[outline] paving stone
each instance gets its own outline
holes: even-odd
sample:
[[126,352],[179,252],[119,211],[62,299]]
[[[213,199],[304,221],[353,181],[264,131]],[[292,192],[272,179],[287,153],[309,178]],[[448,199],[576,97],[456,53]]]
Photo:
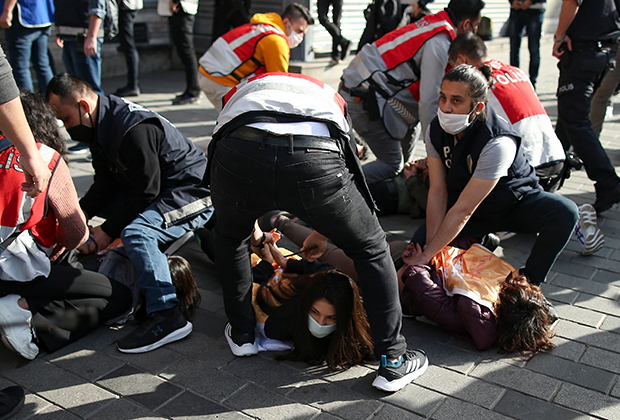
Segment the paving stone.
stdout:
[[320,373],[321,378],[327,381],[335,383],[346,388],[350,388],[361,379],[359,378],[369,375],[373,377],[376,375],[376,366],[355,366],[346,370],[332,371],[328,369],[323,369]]
[[511,391],[507,391],[506,393],[498,403],[495,408],[496,412],[509,416],[516,419],[527,420],[589,420],[589,416],[556,406],[548,402],[544,401]]
[[620,286],[620,274],[616,271],[598,270],[595,274],[592,280],[595,281],[608,284],[611,284],[615,286]]
[[576,278],[572,276],[563,274],[560,274],[554,278],[553,285],[556,286],[574,290],[585,293],[608,298],[612,300],[617,300],[620,295],[620,288],[612,285],[606,284],[600,282],[581,279]]
[[424,374],[416,380],[416,384],[449,396],[455,398],[489,409],[499,397],[503,393],[503,389],[493,384],[446,369],[434,366],[430,366],[425,374]]
[[185,359],[167,368],[160,376],[184,388],[191,389],[195,392],[217,402],[221,402],[246,384],[247,382],[224,371],[212,367],[205,363],[194,360]]
[[380,399],[384,402],[395,405],[404,409],[426,417],[431,413],[441,404],[445,397],[439,393],[419,386],[415,383],[411,383],[396,393],[386,395]]
[[235,359],[235,356],[230,352],[229,347],[222,335],[219,339],[214,339],[199,332],[194,332],[191,336],[195,335],[194,339],[177,343],[172,343],[169,347],[178,353],[198,361],[205,366],[214,367],[220,367],[229,363]]
[[586,345],[565,339],[557,336],[552,339],[552,341],[556,346],[556,348],[548,352],[550,354],[570,360],[574,361],[578,361],[586,350]]
[[96,412],[91,418],[99,420],[137,419],[144,420],[162,420],[166,418],[147,409],[125,398],[121,398]]
[[618,374],[620,374],[620,354],[593,347],[589,347],[584,354],[579,363],[581,363]]
[[182,392],[182,389],[165,381],[160,378],[137,369],[129,365],[125,365],[97,381],[97,384],[106,388],[122,396],[138,403],[149,409],[154,410],[168,400]]
[[[194,331],[202,334],[212,339],[220,339],[222,342],[226,343],[224,336],[224,329],[227,322],[226,318],[218,314],[216,314],[198,309],[193,320],[194,326]],[[178,342],[172,343],[176,347],[183,345],[186,340],[182,340]]]
[[620,307],[618,304],[618,302],[586,294],[580,294],[576,300],[574,304],[578,306],[594,310],[600,312],[616,316],[620,316]]
[[[111,349],[112,354],[117,358],[143,371],[156,375],[158,374],[167,367],[179,361],[184,358],[184,356],[174,351],[172,345],[168,345],[153,351],[142,353],[124,353],[119,351],[115,348]],[[187,338],[180,341],[189,342],[192,338],[192,334]]]
[[498,420],[509,419],[505,416],[470,403],[452,398],[447,398],[444,402],[432,415],[432,419],[443,420],[460,420],[465,419],[488,420]]
[[581,308],[576,306],[563,304],[555,304],[554,306],[560,318],[597,328],[603,321],[606,315],[602,313],[593,311],[589,309]]
[[[429,365],[442,366],[463,373],[469,372],[481,358],[481,355],[471,352],[466,352],[461,349],[441,343],[433,342],[427,342],[422,348],[427,354],[429,361]],[[442,335],[449,336],[448,333],[441,331]],[[440,327],[434,327],[438,329]]]
[[570,384],[565,384],[555,398],[555,402],[566,407],[581,411],[598,418],[613,420],[620,418],[620,399],[614,398],[594,391]]
[[602,330],[620,334],[620,317],[616,317],[607,315],[599,328]]
[[301,403],[308,404],[322,411],[325,411],[343,418],[354,420],[367,418],[380,408],[381,404],[377,401],[370,399],[359,393],[336,385],[333,383],[321,380],[313,380],[305,382],[287,396]]
[[56,366],[83,378],[90,382],[92,382],[104,375],[122,366],[124,362],[114,358],[103,352],[99,352],[94,350],[88,350],[66,351],[66,349],[61,349],[60,351],[48,356],[46,359]]
[[119,397],[95,385],[88,383],[78,384],[80,385],[68,386],[64,384],[55,388],[37,392],[37,394],[56,405],[68,410],[77,415],[83,417],[95,412],[100,408],[108,404],[113,400]]
[[310,419],[319,413],[318,410],[307,405],[300,404],[279,394],[252,384],[249,384],[226,400],[224,404],[253,417],[261,419],[288,419],[293,418],[297,420]]
[[549,299],[554,301],[561,302],[569,304],[573,303],[579,294],[577,291],[556,286],[553,284],[544,283],[540,285],[544,295]]
[[248,417],[234,411],[229,408],[222,406],[190,392],[186,391],[167,403],[157,411],[167,417],[180,420],[183,419],[206,419],[247,420]]
[[[557,380],[544,375],[498,361],[485,361],[477,365],[470,375],[473,377],[499,385],[509,389],[513,389],[545,400],[549,400],[559,387],[561,383]],[[537,355],[533,358],[535,359],[541,355]]]
[[[13,420],[21,420],[29,418],[32,418],[49,409],[52,404],[48,401],[35,394],[26,391],[24,404],[20,411],[13,417],[10,418]],[[60,410],[60,407],[54,406],[56,410]],[[9,385],[2,385],[2,388]]]
[[413,413],[406,411],[394,406],[386,404],[372,417],[372,420],[401,420],[405,419],[410,420],[422,420],[423,418]]
[[560,321],[556,329],[558,336],[571,340],[607,349],[616,352],[620,352],[620,335],[592,328],[567,321]]
[[533,371],[541,373],[558,379],[602,392],[608,392],[616,376],[611,373],[579,363],[542,353],[537,355],[527,363],[527,368]]
[[561,264],[554,265],[554,271],[565,274],[583,278],[586,279],[591,279],[596,272],[597,267],[586,266],[581,263],[568,262],[564,262]]
[[66,410],[61,407],[54,405],[49,405],[39,412],[32,418],[38,420],[76,420],[82,418]]

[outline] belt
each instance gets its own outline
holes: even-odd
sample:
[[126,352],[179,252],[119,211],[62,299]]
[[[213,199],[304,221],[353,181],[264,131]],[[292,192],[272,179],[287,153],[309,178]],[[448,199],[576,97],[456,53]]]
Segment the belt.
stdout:
[[261,144],[261,150],[267,145],[279,147],[287,147],[289,150],[289,154],[292,154],[294,149],[317,149],[335,152],[340,152],[338,140],[328,137],[305,135],[295,135],[297,134],[281,135],[273,134],[263,130],[258,129],[251,127],[245,126],[237,129],[230,133],[227,137],[230,138],[253,142]]
[[[80,27],[61,26],[57,26],[57,35],[64,36],[62,35],[72,36],[81,35],[88,36],[88,28]],[[104,30],[102,25],[98,30],[97,37],[99,38],[104,37]]]
[[604,41],[572,41],[572,52],[576,53],[596,51],[598,52],[609,51],[617,51],[618,47],[618,42],[609,40]]

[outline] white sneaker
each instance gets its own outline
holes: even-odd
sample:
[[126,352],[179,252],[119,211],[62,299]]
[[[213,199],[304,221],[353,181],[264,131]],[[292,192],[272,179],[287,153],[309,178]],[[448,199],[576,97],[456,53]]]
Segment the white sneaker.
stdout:
[[596,211],[592,205],[588,204],[585,204],[579,207],[580,217],[578,224],[575,228],[575,233],[581,245],[581,254],[585,256],[591,255],[601,249],[605,242],[604,235],[598,227],[597,224],[597,216]]
[[12,294],[4,297],[0,298],[0,333],[2,336],[2,340],[8,348],[18,353],[26,359],[33,360],[39,352],[39,348],[33,341],[33,334],[31,324],[32,316],[31,312],[20,307],[18,304],[19,295]]
[[254,355],[258,353],[258,347],[255,340],[254,342],[247,342],[241,345],[241,346],[235,343],[232,338],[232,328],[230,323],[227,323],[225,330],[225,336],[230,348],[232,353],[236,356],[249,356]]

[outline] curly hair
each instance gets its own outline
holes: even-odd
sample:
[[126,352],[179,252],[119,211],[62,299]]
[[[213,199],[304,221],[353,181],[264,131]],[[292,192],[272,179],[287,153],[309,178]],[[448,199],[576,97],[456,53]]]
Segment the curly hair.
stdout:
[[[349,368],[369,358],[372,353],[372,342],[369,335],[369,324],[363,306],[363,302],[356,284],[350,277],[336,270],[329,270],[307,275],[286,275],[284,279],[278,283],[279,287],[271,287],[267,284],[261,285],[257,294],[257,301],[263,311],[276,319],[294,319],[292,335],[295,349],[279,358],[288,360],[303,361],[312,364],[320,364],[324,362],[333,370]],[[313,303],[324,298],[336,308],[336,331],[327,337],[319,339],[311,335],[308,326],[308,315]]]
[[525,276],[521,275],[515,277],[511,274],[500,286],[498,301],[495,305],[496,323],[495,344],[505,353],[528,351],[534,354],[540,351],[547,351],[556,347],[550,340],[555,334],[551,327],[554,320],[549,310],[549,305],[538,286],[530,284]]
[[47,102],[37,93],[32,92],[23,88],[20,92],[20,97],[26,118],[36,141],[46,145],[55,150],[67,161],[66,154],[67,149],[66,142],[61,136],[59,132],[55,116]]

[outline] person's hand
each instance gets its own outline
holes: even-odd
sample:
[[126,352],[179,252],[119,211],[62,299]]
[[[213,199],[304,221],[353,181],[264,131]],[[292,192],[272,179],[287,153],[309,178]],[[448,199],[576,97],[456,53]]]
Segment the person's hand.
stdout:
[[102,250],[106,248],[112,242],[112,238],[107,235],[100,226],[91,228],[91,233],[92,239],[96,242],[98,250]]
[[410,243],[407,247],[403,254],[403,260],[407,265],[411,266],[423,264],[428,264],[429,259],[424,256],[422,248],[419,244]]
[[277,229],[275,228],[269,232],[265,232],[265,239],[264,243],[267,244],[271,244],[275,246],[275,245],[279,240],[281,236]]
[[412,176],[416,176],[418,173],[418,169],[415,163],[416,162],[411,161],[410,162],[406,162],[404,165],[403,172],[405,176],[406,180]]
[[38,151],[32,154],[20,154],[20,164],[25,176],[25,182],[21,184],[21,190],[27,193],[29,197],[34,197],[46,190],[51,174],[47,165]]
[[265,247],[271,255],[273,259],[276,263],[280,267],[286,270],[287,266],[288,259],[284,257],[280,250],[279,249],[275,244],[271,243],[266,243]]
[[531,4],[531,0],[523,0],[525,1],[521,2],[521,10],[526,10],[530,8]]
[[171,0],[170,3],[170,10],[173,14],[178,12],[180,5]]
[[521,10],[522,8],[522,2],[519,0],[514,0],[512,4],[512,8],[516,10]]
[[84,44],[84,54],[88,57],[92,55],[97,53],[97,46],[98,48],[97,38],[94,36],[91,37],[90,35],[86,37]]
[[[566,52],[566,48],[568,51],[572,51],[572,42],[569,36],[565,36],[562,42],[554,42],[553,44],[553,48],[552,55],[558,59],[560,59],[562,55]],[[566,45],[565,49],[561,47],[565,44],[567,44]],[[557,39],[557,36],[553,38]]]
[[304,251],[304,258],[311,262],[312,262],[321,257],[325,251],[327,247],[327,238],[314,230],[304,241],[301,250]]
[[55,37],[57,46],[60,46],[58,47],[63,48],[64,46],[64,40],[63,40],[58,36]]
[[12,25],[12,21],[13,15],[12,11],[4,11],[0,17],[0,27],[3,28],[10,28]]

